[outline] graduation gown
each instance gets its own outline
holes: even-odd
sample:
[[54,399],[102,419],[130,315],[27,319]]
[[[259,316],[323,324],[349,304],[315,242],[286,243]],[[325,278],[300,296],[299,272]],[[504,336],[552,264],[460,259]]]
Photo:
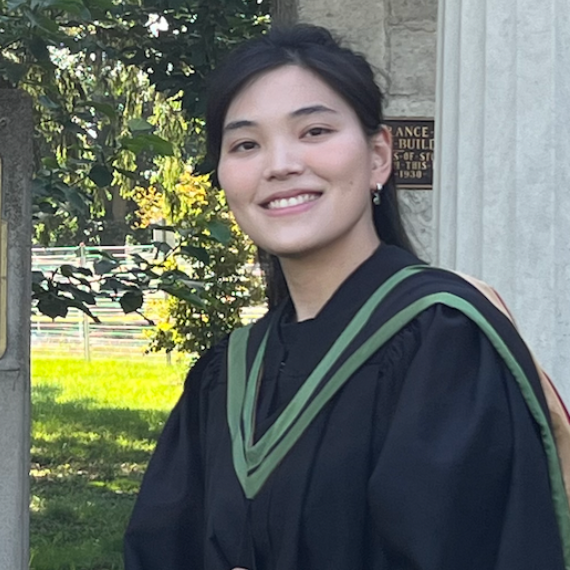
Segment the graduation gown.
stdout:
[[[228,419],[228,339],[203,355],[187,377],[184,392],[167,422],[145,476],[125,538],[125,570],[231,570],[237,566],[258,570],[561,570],[565,568],[560,513],[555,511],[553,481],[542,432],[510,367],[480,327],[458,309],[435,302],[406,323],[363,363],[323,406],[249,499],[236,473]],[[373,292],[400,270],[419,261],[396,247],[383,245],[346,280],[314,320],[292,323],[290,301],[252,326],[247,345],[246,369],[251,370],[259,346],[268,334],[254,406],[251,444],[259,441],[271,429],[322,358]],[[384,300],[346,351],[347,359],[375,330],[419,297],[431,292],[450,291],[473,304],[493,326],[527,376],[539,411],[548,420],[548,413],[531,357],[511,324],[471,286],[455,275],[436,271],[419,277],[408,287]],[[341,360],[322,381],[317,392],[326,386]]]

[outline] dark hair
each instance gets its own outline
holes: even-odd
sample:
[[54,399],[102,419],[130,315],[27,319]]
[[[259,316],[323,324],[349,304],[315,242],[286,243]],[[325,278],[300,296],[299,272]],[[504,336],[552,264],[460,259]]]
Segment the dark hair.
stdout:
[[[206,122],[208,163],[217,166],[219,161],[224,121],[230,104],[241,89],[258,75],[285,65],[297,65],[313,71],[336,92],[342,96],[355,111],[365,133],[369,136],[376,134],[382,127],[382,94],[374,79],[372,68],[363,56],[341,46],[325,28],[309,25],[297,25],[289,28],[274,27],[265,35],[246,42],[230,53],[224,62],[213,74],[210,80]],[[399,211],[393,173],[382,191],[381,205],[374,207],[374,222],[379,238],[385,243],[399,246],[413,253],[413,248],[404,230]],[[259,258],[267,280],[267,295],[270,308],[289,294],[278,258],[260,250]]]

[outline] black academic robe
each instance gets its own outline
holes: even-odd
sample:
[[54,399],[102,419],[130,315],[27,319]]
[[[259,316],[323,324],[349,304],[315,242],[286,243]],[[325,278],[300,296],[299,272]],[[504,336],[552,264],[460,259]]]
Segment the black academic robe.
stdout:
[[[235,566],[273,570],[564,570],[562,543],[554,509],[546,455],[539,430],[508,367],[479,327],[457,309],[435,304],[408,323],[358,369],[314,419],[253,499],[247,500],[235,473],[227,417],[227,339],[203,356],[188,375],[182,397],[169,418],[148,469],[125,537],[125,570],[232,570]],[[262,436],[370,294],[401,268],[418,261],[396,247],[383,246],[347,279],[315,319],[299,323],[287,322],[290,306],[284,305],[252,327],[248,350],[249,366],[270,322],[276,323],[269,336],[257,404],[254,438]],[[456,294],[471,298],[507,341],[527,372],[540,407],[548,413],[530,357],[511,325],[471,287],[456,276],[442,273],[385,302],[377,319],[385,320],[408,303],[421,290],[453,289]],[[363,336],[378,325],[373,318]]]

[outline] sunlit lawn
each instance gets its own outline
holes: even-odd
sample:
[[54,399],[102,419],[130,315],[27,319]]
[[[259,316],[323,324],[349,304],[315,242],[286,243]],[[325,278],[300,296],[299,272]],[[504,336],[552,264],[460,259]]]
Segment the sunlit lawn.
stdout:
[[182,364],[171,366],[151,360],[119,361],[100,360],[87,363],[81,360],[34,358],[32,365],[32,402],[33,408],[31,490],[31,570],[116,570],[122,568],[122,537],[145,467],[168,413],[180,395],[186,366]]

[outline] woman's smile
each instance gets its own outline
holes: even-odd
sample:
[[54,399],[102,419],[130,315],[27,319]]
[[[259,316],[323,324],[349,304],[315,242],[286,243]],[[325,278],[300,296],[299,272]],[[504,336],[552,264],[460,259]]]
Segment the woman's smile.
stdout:
[[270,200],[262,204],[263,207],[269,210],[273,213],[290,213],[302,211],[305,211],[309,208],[299,208],[299,207],[315,201],[319,199],[322,193],[301,191],[300,193],[292,193],[289,195],[272,197]]

